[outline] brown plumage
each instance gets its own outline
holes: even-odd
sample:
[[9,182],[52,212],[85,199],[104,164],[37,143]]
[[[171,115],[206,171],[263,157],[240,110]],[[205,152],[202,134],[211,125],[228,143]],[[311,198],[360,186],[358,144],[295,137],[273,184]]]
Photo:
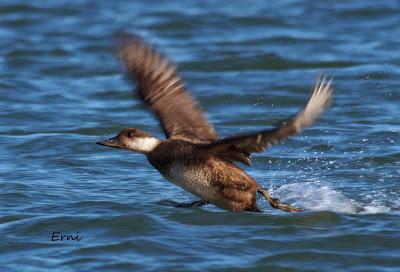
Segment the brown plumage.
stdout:
[[286,211],[299,211],[300,209],[282,203],[278,200],[273,198],[244,171],[237,166],[234,162],[240,162],[250,165],[250,154],[254,152],[261,152],[270,146],[281,142],[288,137],[297,134],[304,128],[311,125],[324,111],[330,104],[333,89],[331,81],[320,77],[315,84],[311,95],[305,107],[293,118],[283,123],[274,129],[266,130],[251,134],[219,139],[213,127],[209,124],[197,102],[186,90],[175,65],[139,37],[130,35],[124,35],[119,52],[120,57],[129,77],[137,81],[137,90],[141,98],[153,111],[159,119],[166,135],[167,140],[160,140],[136,129],[125,129],[114,138],[97,143],[106,146],[127,149],[145,154],[150,162],[166,179],[199,197],[202,200],[178,206],[199,206],[210,203],[227,210],[240,211],[259,211],[256,202],[256,192],[262,194],[273,207]]
[[326,77],[322,78],[318,78],[311,95],[304,109],[298,113],[295,117],[285,122],[283,122],[276,128],[245,135],[236,136],[219,140],[205,146],[208,152],[223,159],[233,161],[238,161],[250,165],[250,153],[263,151],[270,146],[278,144],[287,138],[301,132],[302,129],[311,125],[314,121],[330,104],[333,90],[332,85],[332,80],[326,81]]
[[160,120],[167,138],[191,140],[191,142],[202,143],[209,143],[219,139],[213,128],[209,124],[197,102],[186,90],[181,78],[178,74],[176,66],[160,53],[157,52],[140,38],[136,36],[125,35],[120,50],[120,57],[127,71],[128,75],[137,82],[137,89],[139,94],[144,101],[154,112]]

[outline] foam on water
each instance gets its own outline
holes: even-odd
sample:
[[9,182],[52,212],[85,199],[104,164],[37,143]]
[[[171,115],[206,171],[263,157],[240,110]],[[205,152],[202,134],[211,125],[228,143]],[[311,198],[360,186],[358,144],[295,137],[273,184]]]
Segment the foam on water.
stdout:
[[289,203],[309,211],[330,211],[340,213],[356,214],[357,213],[367,214],[384,213],[390,213],[392,209],[374,201],[368,204],[363,204],[353,199],[348,198],[345,194],[319,181],[310,181],[306,182],[296,183],[284,185],[278,188],[272,188],[271,193],[285,203]]

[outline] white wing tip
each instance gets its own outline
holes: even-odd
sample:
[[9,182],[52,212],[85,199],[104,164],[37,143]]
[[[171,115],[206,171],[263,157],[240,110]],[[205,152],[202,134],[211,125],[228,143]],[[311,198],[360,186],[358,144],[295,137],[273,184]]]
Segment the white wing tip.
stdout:
[[304,109],[298,116],[298,123],[299,127],[310,126],[314,121],[317,118],[330,106],[332,98],[333,88],[333,77],[328,78],[326,75],[320,74],[315,83],[313,88],[312,93]]

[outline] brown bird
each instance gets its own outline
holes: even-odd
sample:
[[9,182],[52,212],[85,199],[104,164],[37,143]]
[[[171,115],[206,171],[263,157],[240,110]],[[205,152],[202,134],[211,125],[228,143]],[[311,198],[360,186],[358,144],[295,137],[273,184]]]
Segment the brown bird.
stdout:
[[163,140],[158,139],[143,131],[133,128],[124,129],[114,138],[96,143],[101,145],[128,150],[144,154],[152,166],[156,168],[164,178],[197,196],[201,200],[188,203],[177,204],[181,207],[197,207],[209,203],[224,209],[234,211],[260,211],[256,203],[256,194],[259,193],[265,197],[272,207],[290,212],[299,211],[302,209],[282,203],[273,197],[242,169],[235,164],[239,162],[250,165],[250,153],[255,152],[260,152],[273,145],[280,143],[288,137],[299,133],[302,129],[311,125],[317,117],[321,115],[330,104],[333,90],[332,81],[320,76],[313,87],[311,95],[305,106],[294,118],[282,123],[275,128],[253,133],[220,139],[214,129],[208,122],[197,102],[187,91],[175,65],[166,57],[157,51],[150,45],[137,36],[125,35],[120,46],[119,55],[128,75],[137,82],[137,90],[141,98],[153,111],[160,121],[167,139]]

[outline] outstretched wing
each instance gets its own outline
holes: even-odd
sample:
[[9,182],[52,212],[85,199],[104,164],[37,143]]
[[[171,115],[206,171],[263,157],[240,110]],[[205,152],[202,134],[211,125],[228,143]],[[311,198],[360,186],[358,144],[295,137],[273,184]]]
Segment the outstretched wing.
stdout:
[[205,117],[197,101],[187,92],[181,78],[178,74],[176,66],[171,63],[169,59],[157,51],[139,37],[131,35],[123,34],[122,41],[119,51],[119,55],[129,76],[137,81],[137,89],[140,96],[148,106],[152,109],[159,119],[161,123],[167,138],[181,139],[197,143],[210,143],[217,140],[218,136]]
[[274,129],[261,131],[257,133],[222,139],[210,144],[203,146],[207,151],[219,157],[229,161],[238,161],[250,165],[250,153],[255,152],[260,152],[272,145],[278,144],[287,138],[300,132],[304,128],[309,126],[329,107],[333,93],[332,80],[327,81],[325,76],[324,78],[319,77],[315,84],[311,95],[307,102],[306,106],[293,118],[283,123]]

